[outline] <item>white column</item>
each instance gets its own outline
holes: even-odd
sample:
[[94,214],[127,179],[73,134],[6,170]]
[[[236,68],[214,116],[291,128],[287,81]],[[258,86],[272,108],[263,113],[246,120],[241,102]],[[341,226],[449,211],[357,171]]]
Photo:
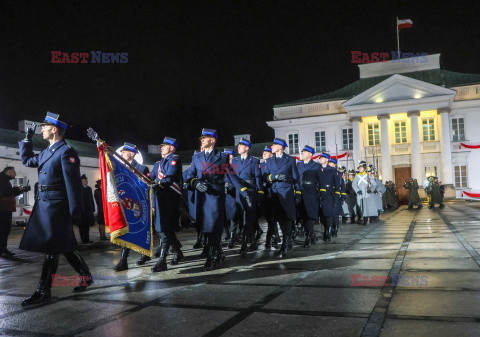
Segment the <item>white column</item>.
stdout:
[[450,135],[450,128],[448,114],[451,110],[447,107],[443,108],[437,109],[437,111],[440,115],[441,119],[441,135],[440,140],[442,152],[442,183],[445,185],[449,185],[453,184],[452,173],[452,163]]
[[360,123],[362,119],[361,117],[353,117],[349,120],[352,122],[353,126],[353,153],[354,167],[356,167],[358,163],[361,159],[361,142],[360,127]]
[[411,135],[411,152],[412,174],[412,178],[417,179],[418,185],[423,185],[422,167],[421,154],[421,148],[419,131],[418,120],[418,116],[420,115],[420,111],[410,111],[406,114],[410,117]]
[[381,149],[382,171],[382,180],[385,181],[393,180],[392,169],[391,157],[390,152],[390,145],[388,127],[388,119],[390,118],[389,114],[382,114],[377,116],[381,123]]

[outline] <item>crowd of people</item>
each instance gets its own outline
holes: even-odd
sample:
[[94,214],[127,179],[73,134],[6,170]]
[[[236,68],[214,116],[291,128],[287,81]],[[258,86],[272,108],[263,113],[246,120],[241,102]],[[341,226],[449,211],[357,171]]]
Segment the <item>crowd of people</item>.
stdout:
[[[324,152],[314,161],[314,149],[306,144],[302,150],[300,160],[286,153],[287,144],[284,139],[275,138],[270,147],[264,147],[262,161],[250,154],[251,142],[247,139],[240,139],[235,157],[234,148],[220,151],[216,148],[217,132],[212,129],[203,129],[200,137],[201,149],[193,155],[191,165],[183,172],[180,157],[175,153],[178,146],[176,138],[165,137],[161,146],[162,159],[154,164],[152,171],[134,159],[139,150],[134,144],[125,143],[121,150],[121,157],[140,174],[147,176],[152,182],[153,193],[152,204],[155,228],[161,241],[153,255],[158,259],[151,272],[163,272],[168,269],[167,256],[172,253],[170,264],[177,265],[183,258],[182,245],[176,234],[182,217],[182,224],[195,226],[198,238],[193,246],[205,260],[204,270],[208,271],[221,266],[225,258],[222,234],[228,249],[239,248],[240,256],[245,257],[249,252],[258,251],[263,232],[258,219],[263,218],[268,222],[264,250],[276,249],[275,256],[285,259],[296,238],[303,238],[303,247],[307,248],[321,240],[330,242],[339,235],[340,223],[350,222],[364,225],[379,221],[379,215],[386,210],[396,210],[399,206],[395,184],[390,181],[383,184],[375,168],[364,161],[358,163],[357,171],[337,166],[337,158]],[[42,124],[42,136],[51,144],[39,154],[34,154],[32,146],[33,129],[29,129],[24,140],[18,143],[23,165],[38,168],[39,178],[35,196],[36,201],[21,241],[19,249],[46,254],[39,283],[35,293],[21,304],[26,307],[45,303],[50,299],[52,278],[58,267],[59,254],[63,254],[85,282],[74,288],[77,293],[86,290],[93,282],[89,268],[77,250],[78,246],[72,226],[79,225],[81,241],[90,244],[89,229],[94,222],[94,202],[97,202],[100,238],[106,240],[102,202],[101,183],[97,180],[95,192],[88,186],[87,176],[80,176],[80,163],[76,151],[67,144],[63,137],[68,124],[59,121],[59,116],[49,112]],[[442,187],[436,178],[432,178],[427,188],[431,207],[438,203],[443,207]],[[417,180],[412,179],[403,186],[409,191],[409,210],[415,205],[421,207]],[[127,270],[130,249],[123,247],[120,260],[114,269],[119,272]],[[21,187],[8,190],[8,196],[15,196],[26,189]],[[142,265],[151,260],[151,256],[141,255],[136,264]],[[8,168],[3,173],[8,181],[16,173]],[[180,212],[182,202],[187,204],[188,214]],[[2,253],[8,253],[3,239],[0,246]],[[321,224],[321,233],[315,232],[315,224]]]

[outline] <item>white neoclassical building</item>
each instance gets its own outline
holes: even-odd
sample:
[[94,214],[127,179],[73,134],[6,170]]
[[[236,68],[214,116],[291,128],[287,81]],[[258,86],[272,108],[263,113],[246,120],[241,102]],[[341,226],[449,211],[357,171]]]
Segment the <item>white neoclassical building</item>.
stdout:
[[333,154],[346,154],[339,163],[352,169],[361,159],[378,167],[383,181],[392,180],[396,182],[399,194],[404,198],[406,191],[400,187],[411,177],[416,178],[421,186],[430,175],[437,176],[447,188],[446,197],[460,197],[463,191],[480,191],[480,177],[475,173],[480,164],[480,149],[471,149],[463,145],[480,145],[480,74],[466,74],[440,69],[440,53],[421,59],[409,59],[359,65],[360,79],[336,91],[284,104],[274,106],[274,120],[266,123],[275,130],[275,136],[285,138],[289,144],[290,153],[298,154],[304,144],[314,146],[317,152],[327,151]]

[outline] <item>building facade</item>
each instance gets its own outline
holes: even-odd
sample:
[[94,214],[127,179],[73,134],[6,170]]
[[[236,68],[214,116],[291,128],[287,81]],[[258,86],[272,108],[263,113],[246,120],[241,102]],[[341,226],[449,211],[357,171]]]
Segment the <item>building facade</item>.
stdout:
[[296,155],[304,144],[315,147],[317,153],[324,151],[341,156],[340,164],[350,168],[356,167],[359,160],[365,160],[378,168],[383,181],[396,181],[398,193],[404,197],[403,182],[413,176],[423,188],[429,176],[438,176],[446,188],[446,198],[461,197],[463,191],[480,191],[480,178],[475,175],[475,169],[480,163],[480,149],[469,149],[463,145],[480,144],[480,75],[451,72],[440,68],[440,54],[428,56],[421,64],[417,58],[359,65],[360,80],[334,92],[274,106],[274,120],[266,123],[275,130],[275,136],[285,138],[289,144],[288,151]]

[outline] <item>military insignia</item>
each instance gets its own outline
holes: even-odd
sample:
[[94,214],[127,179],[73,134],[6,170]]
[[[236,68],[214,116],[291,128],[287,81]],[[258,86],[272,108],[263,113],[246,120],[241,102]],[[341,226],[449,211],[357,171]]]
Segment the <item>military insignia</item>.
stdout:
[[173,160],[171,163],[171,165],[176,165],[176,161]]
[[71,163],[75,163],[76,161],[74,157],[69,157],[69,162]]

